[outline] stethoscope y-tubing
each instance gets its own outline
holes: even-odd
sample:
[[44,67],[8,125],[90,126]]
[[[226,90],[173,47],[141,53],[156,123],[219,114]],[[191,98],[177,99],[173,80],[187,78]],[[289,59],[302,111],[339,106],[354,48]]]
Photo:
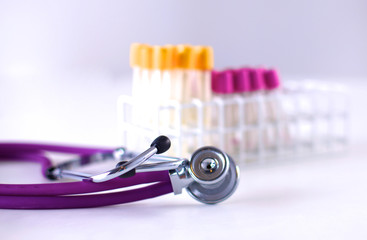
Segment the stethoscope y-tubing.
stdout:
[[80,208],[85,208],[106,206],[110,205],[127,203],[152,198],[172,192],[172,187],[170,182],[160,182],[149,186],[137,189],[114,193],[101,194],[78,196],[6,196],[0,195],[0,208],[7,209],[57,209]]
[[[169,176],[168,171],[138,173],[134,176],[126,178],[117,178],[101,183],[95,183],[86,180],[84,181],[61,183],[31,184],[0,184],[0,208],[13,209],[51,209],[80,208],[97,207],[132,202],[155,197],[169,193],[173,191]],[[42,171],[45,175],[48,168],[53,167],[50,159],[45,155],[45,151],[79,154],[80,156],[94,154],[98,152],[107,152],[111,149],[73,147],[56,145],[8,143],[4,143],[0,145],[0,161],[27,161],[40,163],[42,167]],[[151,185],[130,190],[110,193],[100,193],[100,192],[109,190],[122,188],[147,183],[152,183]]]

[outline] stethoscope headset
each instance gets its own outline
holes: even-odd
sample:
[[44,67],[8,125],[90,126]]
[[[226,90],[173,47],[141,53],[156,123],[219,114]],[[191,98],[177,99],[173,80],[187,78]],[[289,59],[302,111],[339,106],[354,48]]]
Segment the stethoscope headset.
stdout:
[[[238,184],[239,178],[239,168],[231,158],[224,152],[214,147],[202,147],[193,153],[190,160],[182,158],[169,157],[158,155],[167,151],[171,144],[170,139],[164,136],[160,136],[154,140],[149,148],[140,154],[128,151],[124,148],[110,149],[75,147],[56,145],[9,143],[0,143],[0,160],[13,161],[28,161],[41,163],[43,175],[51,180],[67,178],[75,179],[80,181],[69,182],[34,184],[0,184],[0,208],[9,209],[57,209],[97,207],[132,202],[151,198],[170,193],[181,194],[184,187],[194,199],[207,204],[213,204],[221,202],[233,194]],[[115,168],[97,175],[76,172],[70,169],[76,166],[81,166],[107,160],[114,160],[118,162]],[[58,165],[53,166],[50,160],[45,154],[51,152],[77,154],[76,158]],[[127,190],[122,188],[145,184],[143,185],[145,186]],[[119,191],[108,191],[118,189]]]

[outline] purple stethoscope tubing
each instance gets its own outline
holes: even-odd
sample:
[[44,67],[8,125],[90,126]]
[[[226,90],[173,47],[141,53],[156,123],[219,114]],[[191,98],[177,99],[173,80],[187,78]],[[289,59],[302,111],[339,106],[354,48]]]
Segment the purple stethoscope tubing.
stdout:
[[[35,184],[0,184],[0,208],[7,209],[51,209],[82,208],[97,207],[132,202],[152,198],[173,192],[168,171],[158,171],[156,172],[150,172],[138,173],[134,176],[126,178],[117,178],[101,183],[95,183],[87,180],[75,182]],[[0,143],[0,161],[23,161],[36,162],[42,165],[42,173],[46,176],[47,171],[52,165],[50,159],[44,155],[45,151],[50,152],[54,152],[78,154],[82,156],[86,156],[100,152],[111,152],[111,149],[92,148],[63,146],[59,145],[35,144],[11,143]],[[99,193],[99,192],[133,186],[148,183],[153,183],[148,186],[130,190],[110,193]]]

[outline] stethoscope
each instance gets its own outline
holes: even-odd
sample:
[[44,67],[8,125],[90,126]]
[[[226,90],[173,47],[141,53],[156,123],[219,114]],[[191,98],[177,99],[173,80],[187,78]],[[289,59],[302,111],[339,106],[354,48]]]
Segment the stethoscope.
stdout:
[[[43,175],[49,179],[54,180],[69,178],[81,181],[54,183],[32,184],[0,184],[0,208],[9,209],[56,209],[97,207],[132,202],[152,198],[173,192],[175,194],[181,194],[184,187],[194,199],[207,204],[213,204],[221,202],[233,194],[239,182],[239,168],[231,158],[222,151],[214,147],[203,147],[195,151],[190,159],[161,156],[156,154],[163,153],[169,149],[171,144],[169,138],[161,136],[155,139],[147,150],[140,154],[128,151],[124,148],[113,149],[85,148],[55,145],[8,143],[0,144],[0,160],[25,161],[41,163]],[[106,160],[118,160],[116,167],[103,173],[94,175],[73,171],[72,168]],[[78,154],[75,159],[53,166],[50,160],[46,155],[47,152]],[[143,184],[143,186],[127,190],[122,189],[126,187],[136,186]]]

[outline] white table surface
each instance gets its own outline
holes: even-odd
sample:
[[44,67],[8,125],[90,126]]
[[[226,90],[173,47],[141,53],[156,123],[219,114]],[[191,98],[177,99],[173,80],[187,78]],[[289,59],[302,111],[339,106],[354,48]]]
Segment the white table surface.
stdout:
[[[367,160],[367,144],[361,139],[365,139],[363,128],[366,118],[366,113],[352,117],[352,131],[360,133],[357,138],[354,133],[349,153],[337,156],[320,157],[298,161],[246,169],[242,169],[240,184],[236,193],[224,203],[213,206],[204,205],[195,201],[185,192],[181,195],[175,196],[171,194],[158,198],[130,204],[90,209],[58,210],[0,210],[0,239],[123,239],[127,238],[142,239],[160,239],[164,238],[181,239],[230,239],[367,239]],[[119,79],[110,79],[105,82],[95,81],[86,85],[86,78],[80,77],[73,79],[51,82],[42,80],[30,82],[11,80],[2,82],[0,98],[7,101],[0,101],[0,133],[1,141],[12,140],[24,140],[79,143],[112,146],[116,144],[115,132],[116,126],[115,101],[123,88]],[[44,182],[39,172],[39,166],[31,163],[16,164],[2,163],[0,170],[0,183],[19,183]],[[357,109],[364,105],[365,95],[362,91],[354,97],[360,105]]]

